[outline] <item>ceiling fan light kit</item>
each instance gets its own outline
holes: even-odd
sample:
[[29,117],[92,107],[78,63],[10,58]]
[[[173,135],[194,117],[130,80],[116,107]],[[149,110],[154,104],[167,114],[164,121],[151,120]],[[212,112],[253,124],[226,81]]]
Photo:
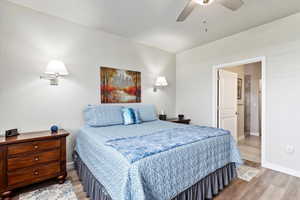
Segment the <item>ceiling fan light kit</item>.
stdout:
[[[186,5],[180,14],[177,19],[177,22],[183,22],[191,13],[194,9],[196,7],[199,5],[205,6],[209,5],[215,1],[213,0],[188,0],[187,4]],[[216,4],[217,3],[232,11],[235,11],[239,9],[244,3],[242,0],[216,0]]]
[[196,3],[202,5],[207,5],[211,4],[214,0],[195,0]]

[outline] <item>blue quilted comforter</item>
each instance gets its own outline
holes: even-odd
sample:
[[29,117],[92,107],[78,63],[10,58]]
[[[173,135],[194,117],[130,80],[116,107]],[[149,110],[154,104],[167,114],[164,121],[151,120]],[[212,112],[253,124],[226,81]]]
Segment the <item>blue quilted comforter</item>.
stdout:
[[[207,135],[204,126],[202,132],[207,137],[192,141],[192,140],[184,142],[185,144],[176,145],[175,139],[166,149],[162,148],[160,153],[154,153],[150,156],[143,156],[133,162],[124,156],[122,152],[110,146],[106,146],[106,142],[118,141],[118,138],[134,138],[136,144],[139,138],[148,135],[154,136],[160,132],[166,132],[170,135],[176,135],[177,139],[181,137],[180,131],[185,137],[189,129],[193,129],[193,126],[165,122],[157,120],[140,124],[127,126],[121,125],[97,128],[87,127],[83,127],[80,131],[76,140],[76,150],[83,161],[94,175],[105,188],[110,195],[115,200],[170,200],[178,194],[191,186],[209,174],[231,162],[241,163],[241,161],[237,147],[231,135],[222,131],[217,134],[212,133]],[[193,137],[198,134],[196,130]],[[221,130],[217,129],[215,131]]]
[[230,134],[230,132],[225,130],[210,127],[198,126],[185,126],[171,129],[167,129],[150,134],[146,135],[112,139],[107,141],[105,144],[114,148],[127,158],[130,163],[132,163],[146,157],[162,152],[184,145],[200,141],[211,137],[215,137]]

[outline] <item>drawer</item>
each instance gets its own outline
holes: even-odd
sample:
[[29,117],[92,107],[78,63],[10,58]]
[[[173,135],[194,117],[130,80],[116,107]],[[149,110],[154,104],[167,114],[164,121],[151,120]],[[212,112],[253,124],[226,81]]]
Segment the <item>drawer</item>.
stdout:
[[60,169],[60,163],[58,162],[55,162],[51,163],[34,167],[17,170],[13,172],[9,172],[8,175],[8,186],[28,184],[29,183],[33,183],[48,179],[59,175]]
[[51,149],[60,147],[60,141],[59,139],[56,139],[52,140],[40,141],[32,142],[17,144],[9,145],[8,148],[8,156],[24,153],[33,152],[39,152],[39,151]]
[[55,149],[57,150],[48,151],[40,153],[36,153],[24,156],[9,158],[7,163],[8,169],[8,171],[10,171],[18,169],[32,166],[37,164],[41,164],[47,162],[56,161],[60,160],[60,151],[59,149]]

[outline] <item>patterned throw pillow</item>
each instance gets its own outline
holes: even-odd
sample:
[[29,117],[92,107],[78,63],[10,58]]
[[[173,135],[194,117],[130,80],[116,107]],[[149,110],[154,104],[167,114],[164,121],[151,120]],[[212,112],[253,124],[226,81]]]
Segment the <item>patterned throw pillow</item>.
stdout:
[[124,125],[130,125],[135,123],[134,110],[131,108],[123,108],[122,110]]
[[138,124],[141,123],[141,119],[140,119],[138,110],[130,108],[123,108],[122,110],[124,125]]
[[138,124],[142,123],[142,121],[140,115],[139,110],[135,109],[133,109],[134,111],[135,123]]

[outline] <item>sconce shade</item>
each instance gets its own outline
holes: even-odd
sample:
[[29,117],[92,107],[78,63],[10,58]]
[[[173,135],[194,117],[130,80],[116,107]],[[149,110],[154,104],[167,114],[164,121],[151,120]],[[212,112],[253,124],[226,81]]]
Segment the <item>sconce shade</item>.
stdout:
[[155,84],[155,86],[159,87],[164,86],[168,86],[168,83],[165,77],[163,76],[159,76],[161,77],[157,77]]
[[45,74],[48,74],[53,75],[57,74],[61,76],[64,76],[69,74],[64,63],[61,61],[55,60],[53,60],[49,62],[46,69]]

